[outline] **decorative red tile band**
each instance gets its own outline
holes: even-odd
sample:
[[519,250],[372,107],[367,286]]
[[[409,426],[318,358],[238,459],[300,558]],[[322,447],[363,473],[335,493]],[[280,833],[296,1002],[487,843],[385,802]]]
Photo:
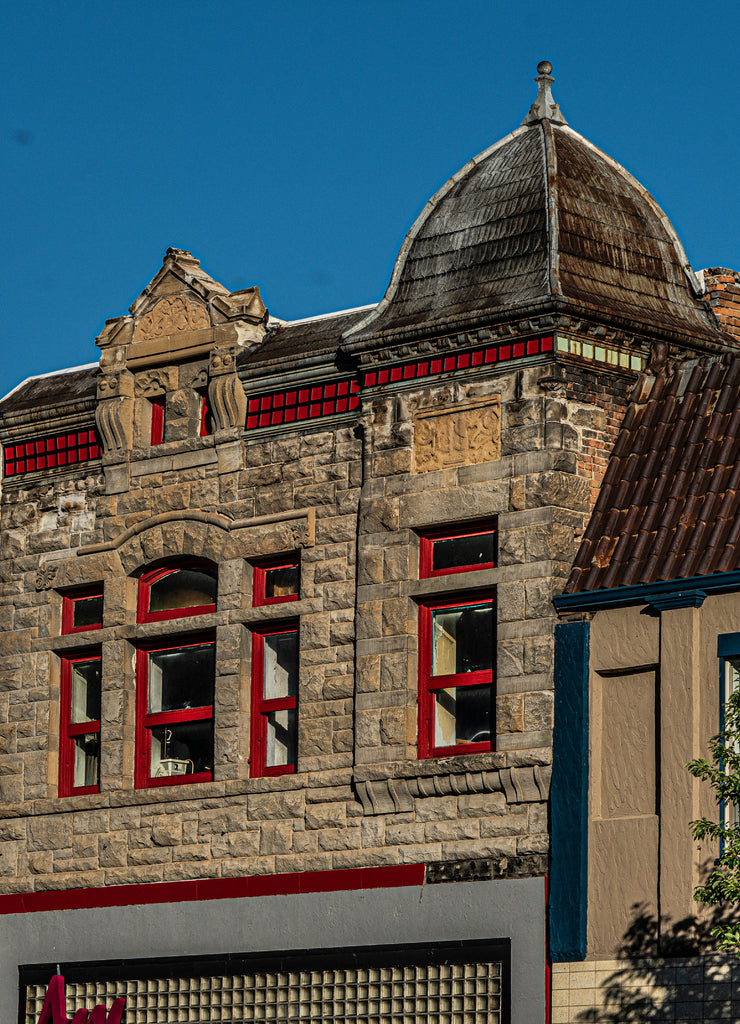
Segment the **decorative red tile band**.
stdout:
[[553,351],[553,336],[548,336],[512,342],[507,341],[490,346],[456,354],[443,355],[401,363],[393,367],[364,372],[362,378],[362,387],[371,387],[417,379],[449,372],[514,360]]
[[4,477],[8,477],[40,470],[74,464],[99,458],[102,452],[98,436],[95,430],[78,430],[72,432],[39,438],[4,447]]
[[283,424],[353,411],[359,407],[359,382],[353,378],[340,381],[278,391],[248,398],[246,429]]
[[[248,398],[246,424],[247,430],[298,422],[355,411],[359,406],[360,388],[380,386],[509,361],[553,351],[553,336],[509,341],[454,354],[437,356],[400,363],[388,368],[362,372],[359,380],[353,378],[259,394]],[[82,430],[4,446],[4,477],[8,478],[35,471],[75,464],[99,458],[102,452],[96,430]]]

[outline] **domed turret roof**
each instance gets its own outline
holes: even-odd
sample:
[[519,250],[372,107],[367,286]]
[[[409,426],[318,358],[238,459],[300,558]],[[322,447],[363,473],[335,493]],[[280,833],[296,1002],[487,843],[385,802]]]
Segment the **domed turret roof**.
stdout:
[[387,292],[374,311],[347,332],[347,340],[463,329],[481,322],[554,311],[570,312],[634,330],[723,341],[673,226],[650,194],[621,166],[569,127],[551,96],[551,65],[543,61],[538,67],[538,96],[522,126],[469,162],[432,197],[412,227],[400,251]]

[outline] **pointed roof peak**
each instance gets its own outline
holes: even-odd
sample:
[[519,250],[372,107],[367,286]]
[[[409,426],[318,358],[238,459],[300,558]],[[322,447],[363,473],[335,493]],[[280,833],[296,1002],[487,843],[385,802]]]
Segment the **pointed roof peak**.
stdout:
[[552,64],[548,61],[541,61],[537,66],[538,75],[534,80],[538,85],[538,94],[522,124],[526,126],[532,125],[544,119],[549,119],[553,124],[568,125],[567,121],[562,114],[558,105],[552,97],[551,87],[555,79],[551,76]]

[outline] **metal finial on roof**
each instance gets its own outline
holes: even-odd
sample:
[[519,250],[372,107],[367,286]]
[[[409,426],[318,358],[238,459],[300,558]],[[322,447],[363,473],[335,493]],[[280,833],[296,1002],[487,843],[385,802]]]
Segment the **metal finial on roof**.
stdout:
[[546,118],[556,124],[567,125],[567,121],[562,115],[558,104],[554,102],[551,91],[551,86],[555,79],[551,76],[552,64],[548,61],[541,61],[537,66],[538,75],[534,80],[538,85],[538,94],[536,99],[522,123],[524,125],[530,125]]

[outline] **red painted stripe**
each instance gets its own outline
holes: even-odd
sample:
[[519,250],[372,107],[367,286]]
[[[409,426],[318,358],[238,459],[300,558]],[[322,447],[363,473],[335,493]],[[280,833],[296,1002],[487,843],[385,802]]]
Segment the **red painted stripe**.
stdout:
[[217,878],[18,893],[0,896],[0,915],[74,909],[85,909],[277,895],[281,895],[418,886],[423,885],[425,864],[401,865],[250,876],[234,878]]

